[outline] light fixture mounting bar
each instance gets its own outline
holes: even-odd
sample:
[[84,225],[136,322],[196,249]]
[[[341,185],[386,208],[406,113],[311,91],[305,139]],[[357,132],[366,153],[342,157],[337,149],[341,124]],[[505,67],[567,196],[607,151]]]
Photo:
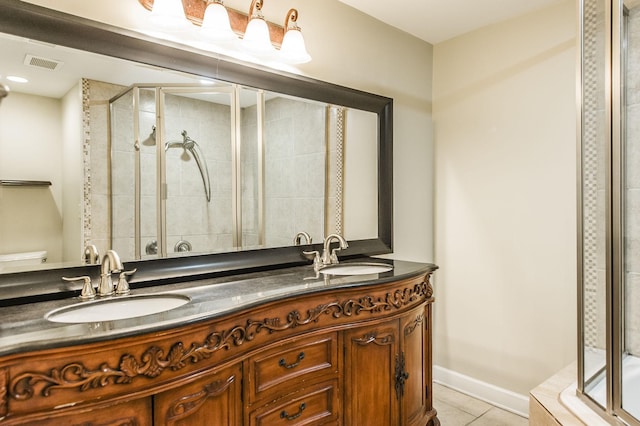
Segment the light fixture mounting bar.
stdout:
[[[196,25],[201,26],[204,15],[208,2],[203,0],[182,0],[185,13],[187,19]],[[243,12],[227,7],[227,9],[232,30],[241,37],[244,36],[249,19],[249,15]],[[277,47],[281,46],[285,31],[284,27],[274,23],[266,21],[269,31],[271,43]],[[151,11],[155,0],[138,0],[140,4],[148,10]]]

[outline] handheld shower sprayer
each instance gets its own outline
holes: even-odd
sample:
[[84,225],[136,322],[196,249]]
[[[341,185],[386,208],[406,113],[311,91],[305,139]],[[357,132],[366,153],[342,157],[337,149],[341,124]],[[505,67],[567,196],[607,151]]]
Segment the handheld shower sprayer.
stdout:
[[185,130],[181,133],[183,137],[183,142],[182,144],[184,149],[192,151],[193,149],[196,144],[196,142],[188,136],[186,130]]
[[[194,140],[188,136],[187,131],[183,130],[181,134],[183,139],[180,141],[169,141],[165,143],[165,151],[171,148],[181,148],[190,153],[193,157],[201,174],[206,198],[208,203],[211,199],[211,189],[209,172],[205,158],[201,151],[199,144]],[[155,128],[154,126],[152,135],[155,137]]]

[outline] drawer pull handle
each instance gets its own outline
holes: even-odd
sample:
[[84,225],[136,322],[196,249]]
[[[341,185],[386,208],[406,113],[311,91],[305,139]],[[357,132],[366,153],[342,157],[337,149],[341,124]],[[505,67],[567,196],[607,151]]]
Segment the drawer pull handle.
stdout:
[[304,352],[300,352],[298,356],[296,361],[288,365],[284,359],[285,358],[280,359],[278,364],[282,367],[289,369],[294,368],[299,365],[302,360],[303,360],[305,356]]
[[306,409],[306,404],[302,403],[299,408],[298,412],[294,414],[290,415],[284,410],[280,413],[280,417],[283,419],[289,420],[293,420],[301,416],[302,412]]

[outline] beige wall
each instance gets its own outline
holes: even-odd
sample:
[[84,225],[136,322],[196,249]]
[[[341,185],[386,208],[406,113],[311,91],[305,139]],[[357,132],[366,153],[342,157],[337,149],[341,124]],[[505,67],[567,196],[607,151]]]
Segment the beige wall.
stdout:
[[435,340],[435,363],[447,369],[523,394],[576,358],[576,323],[576,139],[575,102],[576,18],[575,1],[569,0],[556,6],[479,30],[437,45],[434,49],[434,108],[436,183],[435,207],[436,261],[442,269],[436,273]]
[[62,173],[63,201],[62,205],[63,219],[63,260],[76,264],[82,260],[83,244],[82,214],[83,210],[83,173],[84,169],[83,158],[82,91],[80,81],[61,99],[62,143],[61,151]]
[[[0,187],[0,254],[47,250],[48,262],[59,262],[62,257],[62,184],[61,147],[62,142],[61,121],[61,106],[59,100],[13,92],[2,103],[2,115],[0,115],[0,179],[15,180],[37,180],[50,181],[53,185],[44,187]],[[21,118],[25,116],[27,110],[30,121],[25,123]]]

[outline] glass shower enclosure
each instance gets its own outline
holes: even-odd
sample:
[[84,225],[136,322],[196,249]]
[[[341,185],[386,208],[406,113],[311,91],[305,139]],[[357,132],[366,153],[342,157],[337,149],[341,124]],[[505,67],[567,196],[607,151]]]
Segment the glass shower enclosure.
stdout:
[[238,216],[233,212],[239,203],[232,186],[237,184],[235,158],[239,153],[234,144],[235,136],[236,92],[232,86],[214,85],[210,87],[181,85],[169,86],[135,85],[110,101],[111,163],[111,211],[112,247],[128,258],[141,258],[159,255],[163,257],[170,253],[190,252],[206,247],[212,250],[227,250],[239,244],[239,237],[236,233]]
[[620,421],[630,425],[640,425],[640,0],[579,0],[580,52],[579,82],[580,116],[579,135],[579,269],[579,320],[578,395],[610,422]]
[[[120,90],[109,102],[109,186],[104,198],[109,201],[110,218],[111,247],[125,259],[143,259],[201,253],[216,253],[291,245],[296,232],[304,230],[316,237],[342,231],[343,199],[341,193],[344,162],[340,155],[344,149],[344,124],[345,108],[224,82],[203,85],[137,84]],[[361,131],[353,134],[352,146],[360,147],[359,141],[376,141],[375,135],[367,139]],[[359,123],[371,123],[363,119],[353,121],[356,131]],[[357,154],[365,156],[368,149],[361,149]],[[357,119],[357,111],[349,115]]]

